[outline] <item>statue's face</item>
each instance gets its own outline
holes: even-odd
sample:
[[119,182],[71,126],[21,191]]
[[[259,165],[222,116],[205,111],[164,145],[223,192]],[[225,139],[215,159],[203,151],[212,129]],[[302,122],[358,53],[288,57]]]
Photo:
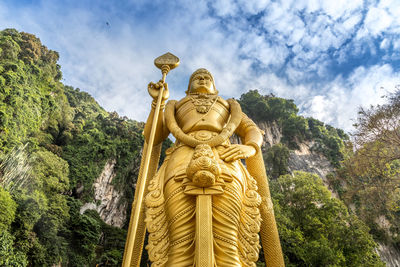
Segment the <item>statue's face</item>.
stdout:
[[215,93],[215,89],[213,88],[212,77],[209,75],[205,73],[197,73],[193,78],[191,82],[190,91],[190,93],[196,93],[213,94]]

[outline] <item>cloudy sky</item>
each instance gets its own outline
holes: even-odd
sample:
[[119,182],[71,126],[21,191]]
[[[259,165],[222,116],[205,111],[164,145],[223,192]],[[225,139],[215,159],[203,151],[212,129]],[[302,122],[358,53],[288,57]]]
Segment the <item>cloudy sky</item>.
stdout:
[[146,89],[148,82],[160,79],[160,71],[152,64],[155,58],[169,51],[180,58],[182,64],[166,77],[171,90],[171,99],[178,99],[184,96],[190,74],[199,67],[205,67],[213,73],[217,88],[222,96],[239,98],[241,94],[251,89],[257,89],[264,94],[272,93],[281,97],[293,99],[304,116],[312,116],[334,126],[351,131],[359,107],[383,102],[382,96],[394,91],[400,84],[400,1],[336,0],[286,0],[280,1],[258,0],[222,0],[204,1],[178,0],[174,1],[144,0],[70,0],[56,1],[0,0],[0,29],[11,28],[35,34],[48,48],[59,51],[64,83],[88,92],[106,109],[137,120],[145,120],[150,106],[150,98]]

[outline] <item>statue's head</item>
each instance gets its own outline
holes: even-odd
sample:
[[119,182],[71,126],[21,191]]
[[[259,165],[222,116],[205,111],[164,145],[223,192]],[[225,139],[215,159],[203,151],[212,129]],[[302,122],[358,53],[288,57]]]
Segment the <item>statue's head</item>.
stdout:
[[209,71],[203,68],[200,68],[195,71],[191,76],[189,82],[188,89],[185,94],[218,94],[218,91],[216,90],[214,81],[213,77]]

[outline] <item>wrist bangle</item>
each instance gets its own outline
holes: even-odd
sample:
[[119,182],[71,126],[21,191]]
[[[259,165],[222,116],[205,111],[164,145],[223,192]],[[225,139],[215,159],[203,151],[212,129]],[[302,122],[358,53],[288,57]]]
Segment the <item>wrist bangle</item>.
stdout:
[[[163,110],[165,107],[165,101],[162,101],[160,106],[160,110]],[[157,103],[154,99],[152,102],[152,108],[154,108],[155,110]]]
[[261,148],[257,143],[252,141],[249,141],[244,144],[250,146],[251,146],[255,148],[256,152],[257,153]]

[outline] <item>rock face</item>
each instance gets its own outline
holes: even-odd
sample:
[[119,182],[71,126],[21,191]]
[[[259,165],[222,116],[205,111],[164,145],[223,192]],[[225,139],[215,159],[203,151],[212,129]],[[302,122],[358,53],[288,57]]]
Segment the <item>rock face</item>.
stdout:
[[112,181],[116,175],[114,168],[116,163],[116,160],[109,160],[105,165],[103,171],[96,180],[93,185],[95,203],[86,203],[81,207],[80,212],[82,215],[87,209],[92,209],[97,211],[104,222],[110,225],[122,228],[121,227],[124,225],[126,219],[127,207],[127,202],[121,202],[122,194],[116,190],[112,184]]
[[264,145],[267,147],[271,147],[274,145],[279,143],[282,137],[281,129],[280,128],[276,122],[275,121],[273,122],[262,122],[258,123],[258,127],[263,131],[264,131]]
[[[316,174],[320,177],[326,182],[326,175],[335,170],[329,161],[323,154],[310,151],[313,144],[312,142],[305,142],[298,144],[299,148],[298,150],[291,150],[288,163],[289,172],[292,173],[295,171],[303,171],[312,173]],[[280,143],[282,136],[281,130],[276,122],[261,122],[257,125],[264,133],[264,139],[263,150],[271,147],[276,144]],[[239,137],[235,135],[230,139],[231,143],[236,144],[240,144],[241,142]]]
[[385,262],[387,267],[399,267],[400,265],[400,251],[396,250],[393,246],[389,246],[385,244],[379,243],[378,242],[379,247],[378,245],[377,251],[382,260]]
[[[316,174],[326,181],[326,175],[334,170],[328,159],[322,154],[313,152],[309,149],[312,147],[312,143],[306,143],[308,142],[298,144],[300,149],[296,150],[290,151],[289,161],[288,162],[289,172],[292,173],[297,170],[302,171],[308,172]],[[258,124],[260,129],[264,131],[264,145],[268,148],[273,146],[281,141],[282,135],[281,130],[276,122],[262,122]]]
[[291,173],[296,170],[308,172],[316,174],[320,177],[326,182],[326,175],[329,173],[334,171],[333,167],[329,161],[323,154],[319,153],[314,153],[309,150],[312,144],[304,143],[299,144],[300,150],[295,150],[290,152],[289,160],[288,164],[289,172]]
[[[378,244],[377,252],[381,258],[386,264],[387,267],[396,267],[400,266],[400,252],[396,247],[391,244],[387,244],[379,242],[377,242]],[[388,221],[384,215],[382,215],[375,219],[375,223],[379,225],[381,229],[385,231],[387,236],[392,236],[390,229],[392,226],[390,222]]]
[[[313,142],[304,142],[302,143],[298,143],[299,149],[290,151],[288,162],[289,173],[292,173],[297,170],[316,174],[323,179],[324,183],[328,185],[328,182],[326,178],[327,174],[334,172],[334,168],[326,157],[321,153],[312,151]],[[276,122],[269,123],[267,122],[262,122],[258,124],[259,128],[265,132],[264,139],[264,149],[267,149],[280,142],[282,137],[281,130]],[[378,243],[377,253],[386,264],[389,267],[400,267],[400,252],[394,246]],[[386,222],[381,219],[378,223],[384,228]],[[332,191],[328,186],[328,189],[332,192],[332,196],[339,198],[336,192]],[[236,138],[236,140],[231,140],[235,143],[239,143],[241,141]]]

